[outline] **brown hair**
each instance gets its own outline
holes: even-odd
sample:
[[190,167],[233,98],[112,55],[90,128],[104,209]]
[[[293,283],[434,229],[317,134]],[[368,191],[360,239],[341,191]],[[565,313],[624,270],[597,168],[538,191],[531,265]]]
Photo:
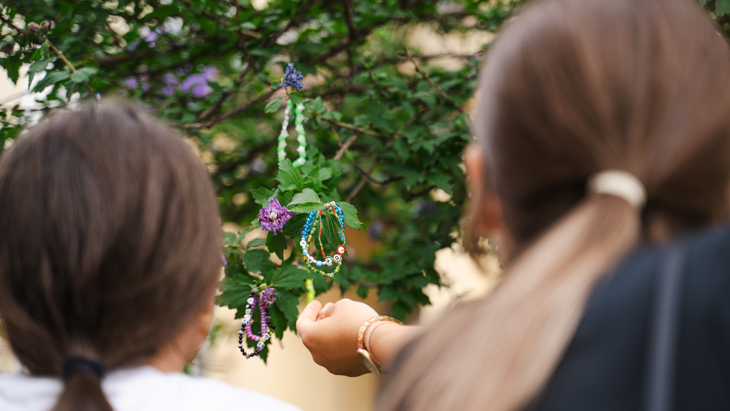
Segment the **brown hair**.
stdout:
[[[213,295],[220,271],[220,239],[218,210],[212,185],[201,161],[179,135],[128,105],[105,103],[100,107],[87,107],[77,111],[57,114],[28,131],[0,160],[0,314],[10,346],[21,363],[34,375],[60,376],[65,359],[76,356],[92,357],[111,369],[145,362],[178,333],[185,322],[195,315]],[[95,374],[79,372],[67,379],[54,410],[111,410]]]
[[[459,306],[424,334],[404,355],[402,365],[382,388],[378,401],[378,410],[516,410],[526,407],[545,385],[573,335],[585,303],[594,286],[635,244],[707,226],[724,218],[728,204],[727,190],[730,176],[730,98],[730,55],[727,45],[702,9],[692,0],[542,0],[527,7],[516,21],[503,30],[490,51],[481,79],[479,108],[474,117],[478,142],[484,150],[487,187],[501,199],[507,225],[518,248],[517,257],[508,268],[501,286],[488,298]],[[604,195],[586,195],[586,181],[592,174],[609,169],[627,170],[644,183],[649,201],[641,214],[621,199]]]

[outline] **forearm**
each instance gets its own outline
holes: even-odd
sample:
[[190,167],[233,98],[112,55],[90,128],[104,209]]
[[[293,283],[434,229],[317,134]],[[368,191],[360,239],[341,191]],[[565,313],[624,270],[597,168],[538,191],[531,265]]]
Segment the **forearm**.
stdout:
[[378,327],[371,328],[365,338],[369,338],[369,350],[372,356],[387,370],[389,365],[401,348],[413,338],[420,330],[420,326],[410,326],[398,324],[390,322],[382,322],[384,323],[374,324]]

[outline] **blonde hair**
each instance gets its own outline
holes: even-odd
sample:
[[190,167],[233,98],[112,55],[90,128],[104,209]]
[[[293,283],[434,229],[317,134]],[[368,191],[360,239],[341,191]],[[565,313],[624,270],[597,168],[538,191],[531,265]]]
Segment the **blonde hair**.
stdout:
[[[496,193],[503,205],[507,225],[517,244],[518,254],[497,290],[490,297],[457,307],[414,342],[391,377],[382,386],[377,403],[377,410],[517,410],[529,405],[546,384],[571,339],[589,295],[595,286],[627,252],[661,232],[676,234],[708,225],[726,216],[730,170],[730,94],[724,86],[730,81],[730,55],[726,44],[700,7],[689,0],[544,0],[527,7],[518,20],[503,30],[489,54],[480,84],[481,96],[474,126],[485,157],[486,190]],[[641,214],[620,198],[607,195],[586,196],[586,182],[592,174],[608,169],[627,170],[646,186],[649,201]],[[468,227],[477,227],[480,216],[478,206],[473,209]]]

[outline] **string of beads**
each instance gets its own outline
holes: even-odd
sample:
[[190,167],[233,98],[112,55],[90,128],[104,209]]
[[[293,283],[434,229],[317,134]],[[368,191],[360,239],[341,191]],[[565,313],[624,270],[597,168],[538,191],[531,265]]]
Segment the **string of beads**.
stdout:
[[[323,204],[324,207],[318,211],[311,212],[308,216],[302,231],[300,244],[305,263],[310,270],[323,276],[328,277],[333,277],[340,269],[346,249],[345,225],[343,212],[339,206],[334,201],[329,203]],[[322,240],[322,231],[323,227],[322,214],[329,214],[335,216],[338,220],[341,226],[341,230],[338,234],[342,244],[337,246],[335,254],[331,256],[327,256],[324,251]],[[318,236],[318,241],[320,246],[320,250],[323,259],[319,260],[309,253],[309,248],[315,233],[317,225],[319,225]],[[320,268],[324,266],[332,267],[334,263],[335,267],[334,272],[326,272]]]
[[[293,162],[294,167],[298,167],[306,163],[306,134],[303,127],[304,117],[303,111],[305,106],[302,102],[296,105],[295,114],[296,114],[295,123],[295,128],[297,132],[297,136],[298,146],[297,151],[299,154],[299,158]],[[286,150],[287,143],[286,141],[289,135],[288,129],[290,114],[294,103],[290,100],[288,100],[282,125],[282,129],[278,139],[278,149],[277,147],[278,162],[281,163],[286,157]]]
[[[275,329],[274,323],[272,325],[269,307],[274,301],[270,298],[260,298],[256,292],[252,292],[249,297],[245,309],[245,314],[243,318],[241,330],[239,330],[239,342],[238,347],[245,358],[250,358],[259,354],[265,346],[265,342],[270,339]],[[261,336],[253,334],[251,329],[252,321],[253,308],[258,304],[261,316]],[[249,354],[245,352],[243,339],[244,335],[249,339],[257,342],[255,350]],[[273,291],[273,289],[268,289],[263,292],[269,290]]]

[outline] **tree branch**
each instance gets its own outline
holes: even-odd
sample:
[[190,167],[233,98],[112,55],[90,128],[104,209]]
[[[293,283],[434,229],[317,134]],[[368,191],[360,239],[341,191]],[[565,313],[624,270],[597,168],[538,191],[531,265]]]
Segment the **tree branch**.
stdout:
[[[72,73],[76,73],[77,71],[76,69],[58,48],[44,35],[43,38],[47,43],[48,41],[49,46],[67,66],[68,66]],[[95,93],[91,86],[86,81],[81,81],[93,97]]]
[[[54,52],[64,63],[70,69],[72,73],[76,73],[77,71],[73,65],[65,56],[46,36],[41,34],[38,38],[41,38],[48,43],[49,46]],[[8,19],[1,14],[0,15],[0,19],[6,24],[27,38],[32,40],[32,34],[18,27]],[[82,81],[84,85],[91,94],[92,96],[95,94],[93,89],[91,87],[86,81]]]
[[368,172],[364,173],[360,180],[356,186],[351,193],[347,196],[346,202],[350,203],[353,198],[357,195],[367,181],[370,174],[373,171],[379,160],[377,157],[376,157]]
[[322,120],[336,126],[358,132],[359,133],[368,135],[380,138],[386,139],[389,137],[380,133],[362,128],[352,125],[345,123],[340,122],[332,119],[328,119],[322,118]]
[[171,124],[170,126],[181,129],[200,129],[202,128],[207,129],[227,119],[247,110],[250,107],[268,99],[276,90],[270,90],[270,91],[254,99],[249,101],[245,104],[234,109],[226,113],[212,119],[206,122]]
[[410,202],[416,198],[428,193],[432,190],[436,188],[435,184],[430,186],[420,191],[410,193],[405,199],[406,202]]
[[[239,74],[235,83],[237,87],[239,87],[248,71],[253,68],[253,63],[250,59],[248,48],[243,37],[243,29],[240,29],[241,22],[240,15],[240,8],[238,0],[232,0],[235,6],[237,23],[239,27],[238,34],[239,40],[239,44],[245,55],[247,65]],[[234,92],[233,89],[222,94],[220,98],[215,103],[196,118],[196,122],[200,122],[206,119],[220,108],[227,98],[231,96]]]
[[341,143],[338,136],[337,139],[339,143],[340,141],[341,146],[339,150],[337,152],[334,157],[334,160],[340,160],[343,156],[349,149],[352,144],[354,143],[357,138],[357,134],[353,134],[344,144],[341,144]]
[[465,113],[464,109],[450,98],[443,90],[430,79],[426,73],[422,71],[418,65],[412,57],[406,48],[404,48],[405,55],[409,61],[411,61],[415,67],[416,72],[420,74],[421,76],[427,83],[430,86],[445,100],[460,111],[460,112]]

